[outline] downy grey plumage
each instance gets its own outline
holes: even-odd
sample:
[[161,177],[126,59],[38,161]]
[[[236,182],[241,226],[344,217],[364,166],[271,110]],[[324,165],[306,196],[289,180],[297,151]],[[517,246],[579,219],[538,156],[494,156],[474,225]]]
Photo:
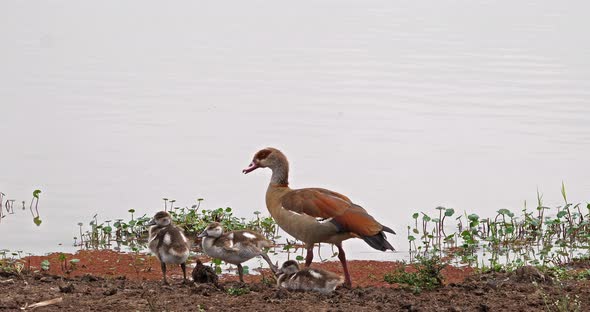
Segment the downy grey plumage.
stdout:
[[334,291],[335,288],[343,284],[344,278],[332,272],[319,269],[305,268],[300,270],[297,262],[293,260],[285,261],[277,273],[277,286],[292,290],[296,290],[315,291],[323,293],[328,293]]
[[253,231],[245,230],[233,231],[224,233],[222,225],[217,222],[213,222],[198,236],[202,238],[202,247],[204,252],[210,257],[220,259],[228,263],[237,265],[240,281],[243,282],[243,269],[241,263],[260,255],[269,265],[272,271],[276,273],[276,266],[274,266],[263,249],[272,247],[272,243],[259,233]]
[[159,211],[154,217],[148,225],[150,225],[149,232],[149,248],[161,263],[164,284],[168,284],[166,277],[166,264],[180,264],[182,269],[184,278],[183,282],[187,283],[186,274],[186,261],[189,255],[189,245],[186,238],[181,230],[173,224],[170,214],[164,211]]

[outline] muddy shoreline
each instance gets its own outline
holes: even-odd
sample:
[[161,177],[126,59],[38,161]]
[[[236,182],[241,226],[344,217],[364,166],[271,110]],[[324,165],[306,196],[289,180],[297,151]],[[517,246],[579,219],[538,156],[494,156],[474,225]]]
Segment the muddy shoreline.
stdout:
[[[129,255],[110,252],[75,254],[80,260],[77,268],[68,274],[60,273],[61,268],[52,264],[50,272],[26,273],[0,273],[0,311],[20,311],[24,307],[42,301],[61,298],[61,302],[38,308],[34,311],[276,311],[548,311],[550,306],[567,299],[581,307],[590,306],[590,280],[567,280],[559,281],[549,277],[541,279],[534,273],[498,273],[476,274],[471,270],[452,268],[445,272],[445,286],[435,290],[423,290],[417,293],[394,284],[383,282],[383,275],[400,265],[392,262],[362,261],[350,261],[354,287],[350,289],[340,288],[328,295],[310,292],[295,292],[278,289],[265,278],[270,276],[264,269],[261,275],[250,275],[246,277],[246,286],[235,281],[235,275],[222,275],[219,288],[206,284],[183,284],[178,269],[171,270],[171,286],[163,286],[160,281],[161,273],[155,261],[147,272],[138,272],[132,263],[125,261]],[[338,272],[339,262],[325,262],[316,266]],[[32,257],[28,263],[34,268],[37,263],[54,255]],[[107,264],[101,267],[97,264],[102,262]]]

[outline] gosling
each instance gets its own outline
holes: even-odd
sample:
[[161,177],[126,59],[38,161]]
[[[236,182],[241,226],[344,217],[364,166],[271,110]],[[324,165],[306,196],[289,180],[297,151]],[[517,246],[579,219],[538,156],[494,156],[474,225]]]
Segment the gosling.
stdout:
[[222,260],[227,263],[233,264],[237,266],[240,282],[244,283],[243,276],[243,270],[242,263],[256,256],[261,256],[269,265],[274,274],[277,269],[263,249],[272,247],[272,243],[259,233],[247,230],[241,230],[224,233],[223,228],[219,222],[213,222],[198,236],[202,238],[202,246],[203,250],[208,256]]
[[183,283],[187,283],[186,272],[186,261],[189,255],[189,245],[181,229],[172,224],[171,215],[167,212],[161,211],[156,214],[148,225],[150,225],[149,232],[149,248],[161,263],[161,267],[163,276],[163,284],[168,285],[166,274],[166,264],[180,264],[183,274]]
[[297,262],[293,260],[290,260],[283,263],[282,267],[277,271],[277,286],[292,290],[316,291],[322,293],[329,293],[335,290],[335,288],[343,284],[344,278],[332,272],[319,269],[305,268],[300,270]]
[[193,281],[196,283],[211,283],[218,287],[218,277],[213,268],[209,266],[204,266],[201,260],[197,259],[195,267],[192,272]]

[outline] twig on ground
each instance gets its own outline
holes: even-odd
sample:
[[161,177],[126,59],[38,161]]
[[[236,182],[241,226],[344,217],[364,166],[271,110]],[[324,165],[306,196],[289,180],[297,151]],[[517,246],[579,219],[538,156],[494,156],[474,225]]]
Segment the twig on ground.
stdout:
[[63,297],[58,297],[60,298],[56,298],[40,302],[31,305],[27,305],[27,303],[23,308],[22,306],[21,310],[30,309],[34,309],[34,308],[46,306],[60,303],[63,301]]

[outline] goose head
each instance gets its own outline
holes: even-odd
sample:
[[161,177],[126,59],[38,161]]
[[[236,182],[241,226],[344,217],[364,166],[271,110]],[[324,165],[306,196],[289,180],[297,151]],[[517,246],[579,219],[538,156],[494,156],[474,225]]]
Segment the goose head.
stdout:
[[245,174],[253,171],[259,168],[267,168],[274,169],[283,166],[287,165],[288,167],[288,162],[285,156],[282,152],[275,148],[267,147],[257,152],[254,156],[252,161],[249,166],[241,171]]
[[214,223],[209,224],[205,230],[200,234],[199,233],[198,237],[211,237],[216,238],[220,237],[223,233],[223,228],[220,223],[216,222],[212,222]]
[[171,219],[171,215],[167,212],[163,211],[159,211],[161,212],[156,213],[152,219],[147,225],[152,226],[156,225],[160,227],[164,227],[170,225],[172,221]]

